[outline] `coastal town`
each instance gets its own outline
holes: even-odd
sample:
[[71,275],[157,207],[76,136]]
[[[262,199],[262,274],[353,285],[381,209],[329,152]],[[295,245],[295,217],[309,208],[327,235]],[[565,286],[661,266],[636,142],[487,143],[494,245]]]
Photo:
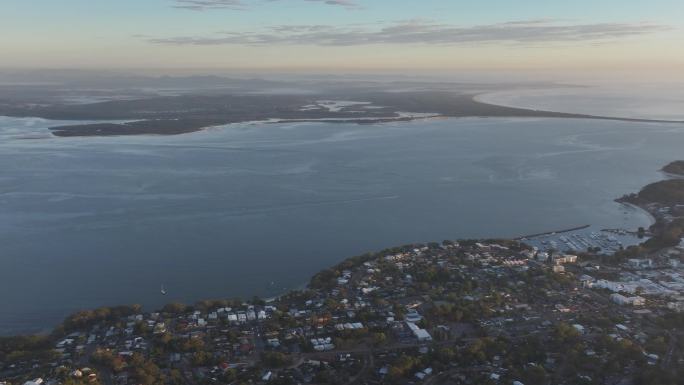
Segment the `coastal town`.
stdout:
[[[684,189],[655,200],[648,185],[641,193],[622,198],[651,212],[657,222],[649,229],[637,229],[644,242],[633,246],[620,245],[609,235],[597,233],[592,244],[583,244],[579,237],[564,236],[565,242],[544,243],[522,240],[466,240],[407,245],[354,257],[313,276],[306,289],[290,292],[272,300],[209,300],[190,305],[173,303],[151,313],[138,306],[124,306],[84,311],[71,315],[51,335],[0,338],[0,385],[101,384],[105,385],[152,384],[552,384],[681,384],[684,357],[684,244],[681,240]],[[679,186],[678,173],[665,182]]]
[[0,0],[0,385],[684,385],[684,0]]

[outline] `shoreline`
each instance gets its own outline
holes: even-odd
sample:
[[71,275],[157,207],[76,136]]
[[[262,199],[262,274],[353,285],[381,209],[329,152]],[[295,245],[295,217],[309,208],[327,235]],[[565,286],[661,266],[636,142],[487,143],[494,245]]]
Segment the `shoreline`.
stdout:
[[[568,86],[558,86],[560,87],[534,89],[536,88],[526,88],[514,91],[508,90],[488,91],[474,95],[474,100],[480,103],[493,105],[517,109],[523,109],[537,111],[553,111],[561,113],[556,108],[563,108],[556,106],[547,106],[547,108],[535,108],[536,103],[531,102],[526,104],[513,102],[510,100],[516,100],[512,96],[526,93],[538,91],[556,91],[562,95],[564,91],[577,89],[576,87]],[[684,118],[677,116],[662,117],[662,114],[642,114],[630,115],[624,112],[616,112],[617,115],[603,115],[602,112],[580,112],[578,111],[587,110],[586,108],[575,108],[574,110],[578,112],[566,111],[562,113],[586,115],[601,119],[607,118],[617,120],[630,121],[666,123],[684,123]],[[588,88],[602,90],[601,86],[585,86]],[[497,96],[504,96],[503,100],[497,100]],[[604,95],[600,95],[596,98],[604,97]],[[534,96],[541,96],[537,94],[532,94]],[[611,95],[605,95],[608,99]],[[574,96],[580,96],[576,94],[571,94]],[[548,96],[554,96],[549,93]]]
[[644,208],[638,205],[625,201],[621,201],[618,199],[616,199],[615,202],[623,205],[640,211],[646,214],[646,215],[649,219],[650,223],[649,222],[649,227],[657,223],[657,219],[651,212]]
[[[346,257],[316,273],[310,276],[306,281],[291,288],[284,289],[284,291],[274,295],[265,298],[261,298],[266,304],[271,304],[281,300],[284,297],[295,292],[304,291],[308,290],[313,278],[322,271],[339,265],[355,257],[351,257]],[[593,225],[586,225],[555,231],[550,231],[513,238],[509,237],[481,238],[475,239],[472,241],[483,241],[487,239],[491,239],[505,241],[515,241],[525,245],[527,240],[547,235],[566,233],[586,229]],[[42,326],[39,331],[35,332],[8,334],[0,333],[0,339],[5,338],[32,336],[51,336],[61,324],[61,322],[56,326]],[[68,317],[78,312],[95,310],[99,308],[110,308],[120,306],[131,306],[130,302],[129,304],[114,304],[104,305],[93,308],[84,308],[71,313],[65,317]],[[191,306],[202,301],[208,301],[230,299],[234,297],[228,297],[208,298],[200,298],[191,303],[178,302],[184,305]],[[367,252],[367,254],[376,254],[388,249],[401,246],[393,245],[395,246],[388,246],[383,249]],[[153,309],[143,309],[142,313],[160,312],[163,306]],[[425,242],[410,243],[413,245],[426,245],[434,241],[423,241]],[[646,212],[652,217],[647,211],[637,206],[625,203]],[[469,241],[467,239],[456,239],[455,242]],[[249,297],[241,298],[235,297],[237,299],[248,301]],[[173,301],[167,304],[176,303]]]
[[632,123],[659,124],[684,124],[684,121],[634,118],[590,115],[514,107],[480,101],[478,97],[483,94],[471,95],[472,102],[493,108],[505,108],[513,110],[508,113],[467,113],[461,114],[439,113],[427,116],[402,116],[402,112],[396,112],[397,117],[355,117],[291,118],[265,117],[261,119],[240,120],[221,122],[213,122],[206,125],[193,123],[186,127],[177,126],[183,120],[159,120],[175,126],[171,129],[153,127],[156,121],[144,120],[135,120],[125,123],[94,123],[79,125],[56,126],[47,128],[54,137],[84,137],[93,136],[97,137],[149,135],[170,136],[187,134],[232,124],[240,124],[263,123],[271,124],[290,123],[312,123],[369,125],[378,124],[408,122],[433,119],[466,118],[527,118],[595,120],[617,121]]
[[[18,118],[37,118],[64,121],[64,125],[57,123],[46,130],[54,137],[123,136],[148,135],[179,135],[231,124],[306,122],[365,124],[376,124],[406,122],[431,118],[551,118],[605,120],[652,124],[684,124],[682,120],[651,119],[562,112],[497,104],[486,100],[487,96],[497,92],[463,93],[440,91],[393,93],[364,93],[353,95],[336,95],[345,100],[358,100],[365,105],[378,108],[359,109],[356,104],[334,109],[301,109],[305,104],[315,102],[295,95],[285,96],[275,101],[267,97],[254,96],[220,95],[198,100],[175,97],[161,97],[137,100],[135,108],[129,104],[96,103],[83,106],[53,105],[40,109],[28,110],[19,108],[0,110],[0,115]],[[235,104],[234,108],[205,108],[207,102],[210,106]],[[318,95],[322,98],[335,99],[335,95]],[[179,103],[184,106],[182,110],[173,110]],[[275,103],[271,109],[263,108],[271,102]],[[147,106],[148,110],[141,114],[140,109]],[[117,108],[113,114],[109,108]]]
[[565,115],[563,116],[556,116],[556,118],[567,119],[580,119],[603,120],[640,123],[674,124],[684,124],[684,120],[649,119],[647,118],[634,118],[586,114],[567,112],[562,112],[537,109],[526,107],[518,107],[488,102],[481,99],[482,96],[490,95],[494,93],[484,93],[473,95],[473,101],[481,104],[527,111],[542,114],[554,114]]

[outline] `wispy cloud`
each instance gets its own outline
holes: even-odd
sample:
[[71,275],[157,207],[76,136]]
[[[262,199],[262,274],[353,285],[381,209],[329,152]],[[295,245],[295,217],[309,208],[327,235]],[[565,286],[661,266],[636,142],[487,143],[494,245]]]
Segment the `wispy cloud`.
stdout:
[[215,9],[232,9],[237,10],[246,8],[246,4],[241,0],[175,0],[175,4],[174,7],[178,8],[202,11],[202,10]]
[[548,20],[515,21],[496,24],[476,26],[462,26],[443,24],[422,20],[410,20],[391,24],[380,28],[369,26],[289,25],[270,27],[264,30],[248,32],[221,32],[211,36],[185,36],[149,39],[152,43],[179,45],[295,45],[346,46],[384,44],[418,44],[451,45],[494,42],[503,43],[593,42],[618,39],[654,33],[672,29],[667,26],[648,23],[621,23],[561,24]]
[[[175,4],[174,7],[184,9],[203,11],[215,9],[242,10],[246,10],[251,6],[258,3],[280,1],[282,0],[173,0]],[[321,3],[334,6],[338,6],[350,9],[360,7],[354,0],[303,0],[305,1]]]

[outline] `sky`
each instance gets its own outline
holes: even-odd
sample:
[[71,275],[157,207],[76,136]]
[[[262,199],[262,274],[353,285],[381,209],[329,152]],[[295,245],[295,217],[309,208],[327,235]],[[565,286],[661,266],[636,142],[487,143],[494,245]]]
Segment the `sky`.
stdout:
[[0,31],[1,68],[176,69],[294,71],[560,71],[681,73],[684,63],[684,1],[676,0],[277,0],[1,0],[2,25]]

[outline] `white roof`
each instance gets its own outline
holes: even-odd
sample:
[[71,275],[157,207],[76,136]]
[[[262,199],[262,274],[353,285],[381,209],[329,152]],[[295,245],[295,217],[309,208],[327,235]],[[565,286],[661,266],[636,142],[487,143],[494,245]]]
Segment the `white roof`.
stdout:
[[428,332],[426,330],[422,329],[417,329],[419,330],[414,331],[415,337],[421,340],[426,339],[430,339],[432,338]]

